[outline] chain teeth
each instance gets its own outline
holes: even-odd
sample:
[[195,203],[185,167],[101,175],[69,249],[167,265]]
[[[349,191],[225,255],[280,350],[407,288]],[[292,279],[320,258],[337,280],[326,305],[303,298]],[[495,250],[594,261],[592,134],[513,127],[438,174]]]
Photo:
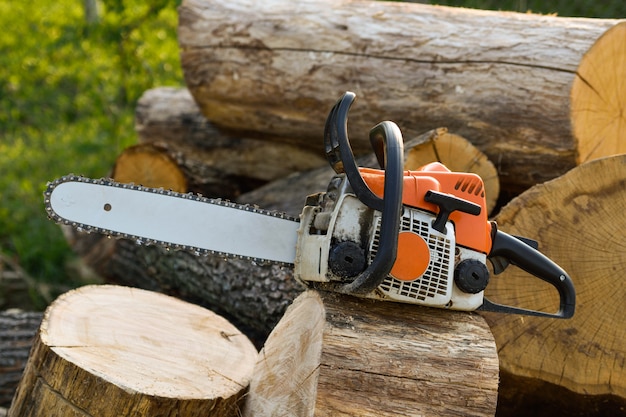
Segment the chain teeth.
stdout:
[[208,198],[198,194],[191,193],[180,193],[175,191],[117,182],[109,178],[93,179],[73,174],[69,174],[48,183],[44,194],[44,205],[49,219],[59,224],[72,227],[82,233],[96,233],[105,235],[109,238],[124,239],[134,241],[135,244],[142,246],[159,246],[164,248],[168,251],[172,250],[189,252],[197,256],[219,256],[232,259],[247,260],[260,265],[267,264],[275,264],[283,266],[291,266],[293,264],[245,256],[185,245],[175,244],[157,240],[83,224],[66,219],[60,216],[52,209],[50,197],[55,187],[65,182],[81,182],[114,187],[152,193],[179,198],[193,200],[204,203],[217,205],[298,222],[300,220],[284,213],[261,209],[254,205],[234,203],[228,200],[217,198]]

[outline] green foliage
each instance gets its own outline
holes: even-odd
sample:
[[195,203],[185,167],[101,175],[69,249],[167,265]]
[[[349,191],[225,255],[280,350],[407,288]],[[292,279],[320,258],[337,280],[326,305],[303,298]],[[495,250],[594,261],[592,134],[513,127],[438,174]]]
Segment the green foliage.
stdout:
[[626,2],[623,0],[608,0],[604,1],[592,0],[559,0],[555,1],[535,0],[433,0],[429,3],[451,6],[493,10],[502,10],[522,12],[526,12],[530,11],[535,13],[550,14],[556,14],[560,16],[606,18],[622,18],[626,17]]
[[21,2],[0,1],[0,110],[0,251],[18,261],[36,281],[55,284],[69,282],[65,266],[72,256],[58,226],[48,220],[43,209],[43,193],[47,181],[71,172],[97,177],[107,175],[116,155],[125,147],[135,142],[133,119],[135,102],[145,90],[158,85],[181,85],[182,80],[176,36],[177,14],[175,1],[107,0],[101,3],[99,23],[89,24],[85,21],[81,2],[62,0],[51,2],[44,0]]

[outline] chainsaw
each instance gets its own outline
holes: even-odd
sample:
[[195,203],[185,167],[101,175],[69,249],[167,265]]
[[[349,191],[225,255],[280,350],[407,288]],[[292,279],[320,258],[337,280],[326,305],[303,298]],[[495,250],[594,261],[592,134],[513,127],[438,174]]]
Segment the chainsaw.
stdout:
[[[347,135],[347,115],[356,95],[347,91],[330,111],[324,130],[324,152],[335,173],[325,192],[308,196],[299,218],[219,199],[206,198],[200,195],[119,183],[109,179],[91,179],[71,174],[49,183],[44,195],[46,211],[52,220],[81,230],[134,240],[137,244],[160,245],[173,249],[190,251],[198,255],[211,254],[254,261],[293,265],[295,278],[309,287],[369,298],[466,311],[481,310],[560,318],[572,318],[575,308],[575,290],[571,279],[561,267],[537,250],[538,244],[530,239],[510,235],[498,229],[496,223],[488,220],[483,180],[477,174],[453,172],[436,161],[414,171],[404,171],[403,137],[396,123],[385,121],[371,129],[369,137],[380,169],[358,167]],[[553,285],[559,293],[560,305],[556,314],[494,303],[483,296],[491,275],[499,274],[511,264]]]

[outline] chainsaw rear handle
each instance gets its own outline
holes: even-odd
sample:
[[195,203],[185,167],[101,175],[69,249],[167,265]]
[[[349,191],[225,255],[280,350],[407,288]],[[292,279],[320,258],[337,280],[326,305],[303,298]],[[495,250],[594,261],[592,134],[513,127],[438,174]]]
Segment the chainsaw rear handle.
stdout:
[[335,105],[327,118],[324,135],[325,151],[331,167],[338,173],[345,173],[350,185],[358,199],[367,206],[381,212],[380,243],[375,257],[371,264],[350,283],[341,286],[338,291],[343,293],[364,295],[376,289],[389,274],[396,260],[400,221],[402,213],[403,173],[403,142],[400,130],[395,123],[388,121],[381,122],[370,131],[370,140],[380,164],[385,171],[384,188],[384,198],[378,197],[367,185],[361,175],[357,165],[348,139],[347,128],[347,114],[356,96],[351,92],[346,92]]
[[492,248],[488,256],[490,258],[502,257],[527,272],[549,283],[558,290],[560,298],[560,306],[557,313],[548,313],[497,304],[485,299],[481,310],[511,313],[556,318],[571,318],[575,311],[575,290],[572,280],[562,268],[529,244],[518,238],[498,230],[494,225],[494,230]]

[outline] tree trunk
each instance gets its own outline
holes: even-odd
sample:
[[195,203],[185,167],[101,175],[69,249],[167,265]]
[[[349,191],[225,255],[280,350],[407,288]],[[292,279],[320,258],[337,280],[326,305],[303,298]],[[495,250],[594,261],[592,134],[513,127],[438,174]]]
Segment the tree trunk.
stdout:
[[308,291],[296,299],[269,337],[259,357],[246,401],[244,416],[387,416],[410,415],[491,416],[495,413],[498,385],[498,360],[493,338],[486,323],[478,315],[418,307],[399,303],[370,301],[336,294]]
[[558,176],[575,166],[581,144],[570,133],[569,92],[579,62],[583,54],[602,33],[618,21],[612,20],[569,18],[528,14],[495,12],[404,3],[359,0],[253,1],[184,0],[179,12],[179,39],[182,65],[187,85],[205,116],[221,128],[236,132],[256,132],[267,137],[280,137],[287,141],[298,138],[301,146],[317,151],[327,113],[339,96],[347,89],[356,92],[358,100],[351,111],[350,124],[357,152],[367,151],[366,134],[373,125],[385,119],[396,121],[408,140],[418,133],[442,126],[468,139],[491,159],[498,168],[502,187],[514,193]]
[[322,155],[322,146],[321,133],[318,141],[319,148],[314,151],[291,144],[228,135],[215,128],[201,113],[189,92],[185,89],[163,87],[146,91],[139,100],[136,112],[136,129],[141,143],[149,143],[164,147],[174,154],[189,183],[188,190],[208,196],[233,199],[266,183],[296,172],[318,167],[326,163]]
[[83,0],[83,3],[85,20],[88,24],[92,24],[97,23],[99,19],[98,12],[98,8],[96,0]]
[[111,286],[87,286],[63,295],[48,308],[16,394],[8,414],[12,417],[48,415],[52,409],[59,416],[237,416],[239,411],[239,403],[248,386],[257,352],[248,339],[224,319],[205,309],[170,297],[137,289]]
[[[557,320],[501,314],[485,314],[497,342],[503,374],[511,384],[501,391],[505,398],[513,399],[508,405],[525,402],[546,405],[531,414],[549,416],[557,408],[562,415],[581,416],[623,414],[626,407],[626,313],[624,306],[626,291],[623,281],[626,274],[626,260],[623,249],[626,245],[624,206],[626,199],[626,155],[620,155],[587,162],[557,179],[530,189],[504,207],[496,218],[499,228],[509,233],[537,239],[540,245],[539,249],[556,262],[572,277],[577,295],[575,316],[568,320]],[[486,296],[497,302],[539,310],[556,311],[558,296],[552,287],[510,265],[501,276],[495,276],[487,287]]]
[[10,404],[27,361],[29,352],[34,338],[41,322],[42,314],[34,312],[25,312],[14,309],[12,310],[0,312],[0,407],[8,407]]

